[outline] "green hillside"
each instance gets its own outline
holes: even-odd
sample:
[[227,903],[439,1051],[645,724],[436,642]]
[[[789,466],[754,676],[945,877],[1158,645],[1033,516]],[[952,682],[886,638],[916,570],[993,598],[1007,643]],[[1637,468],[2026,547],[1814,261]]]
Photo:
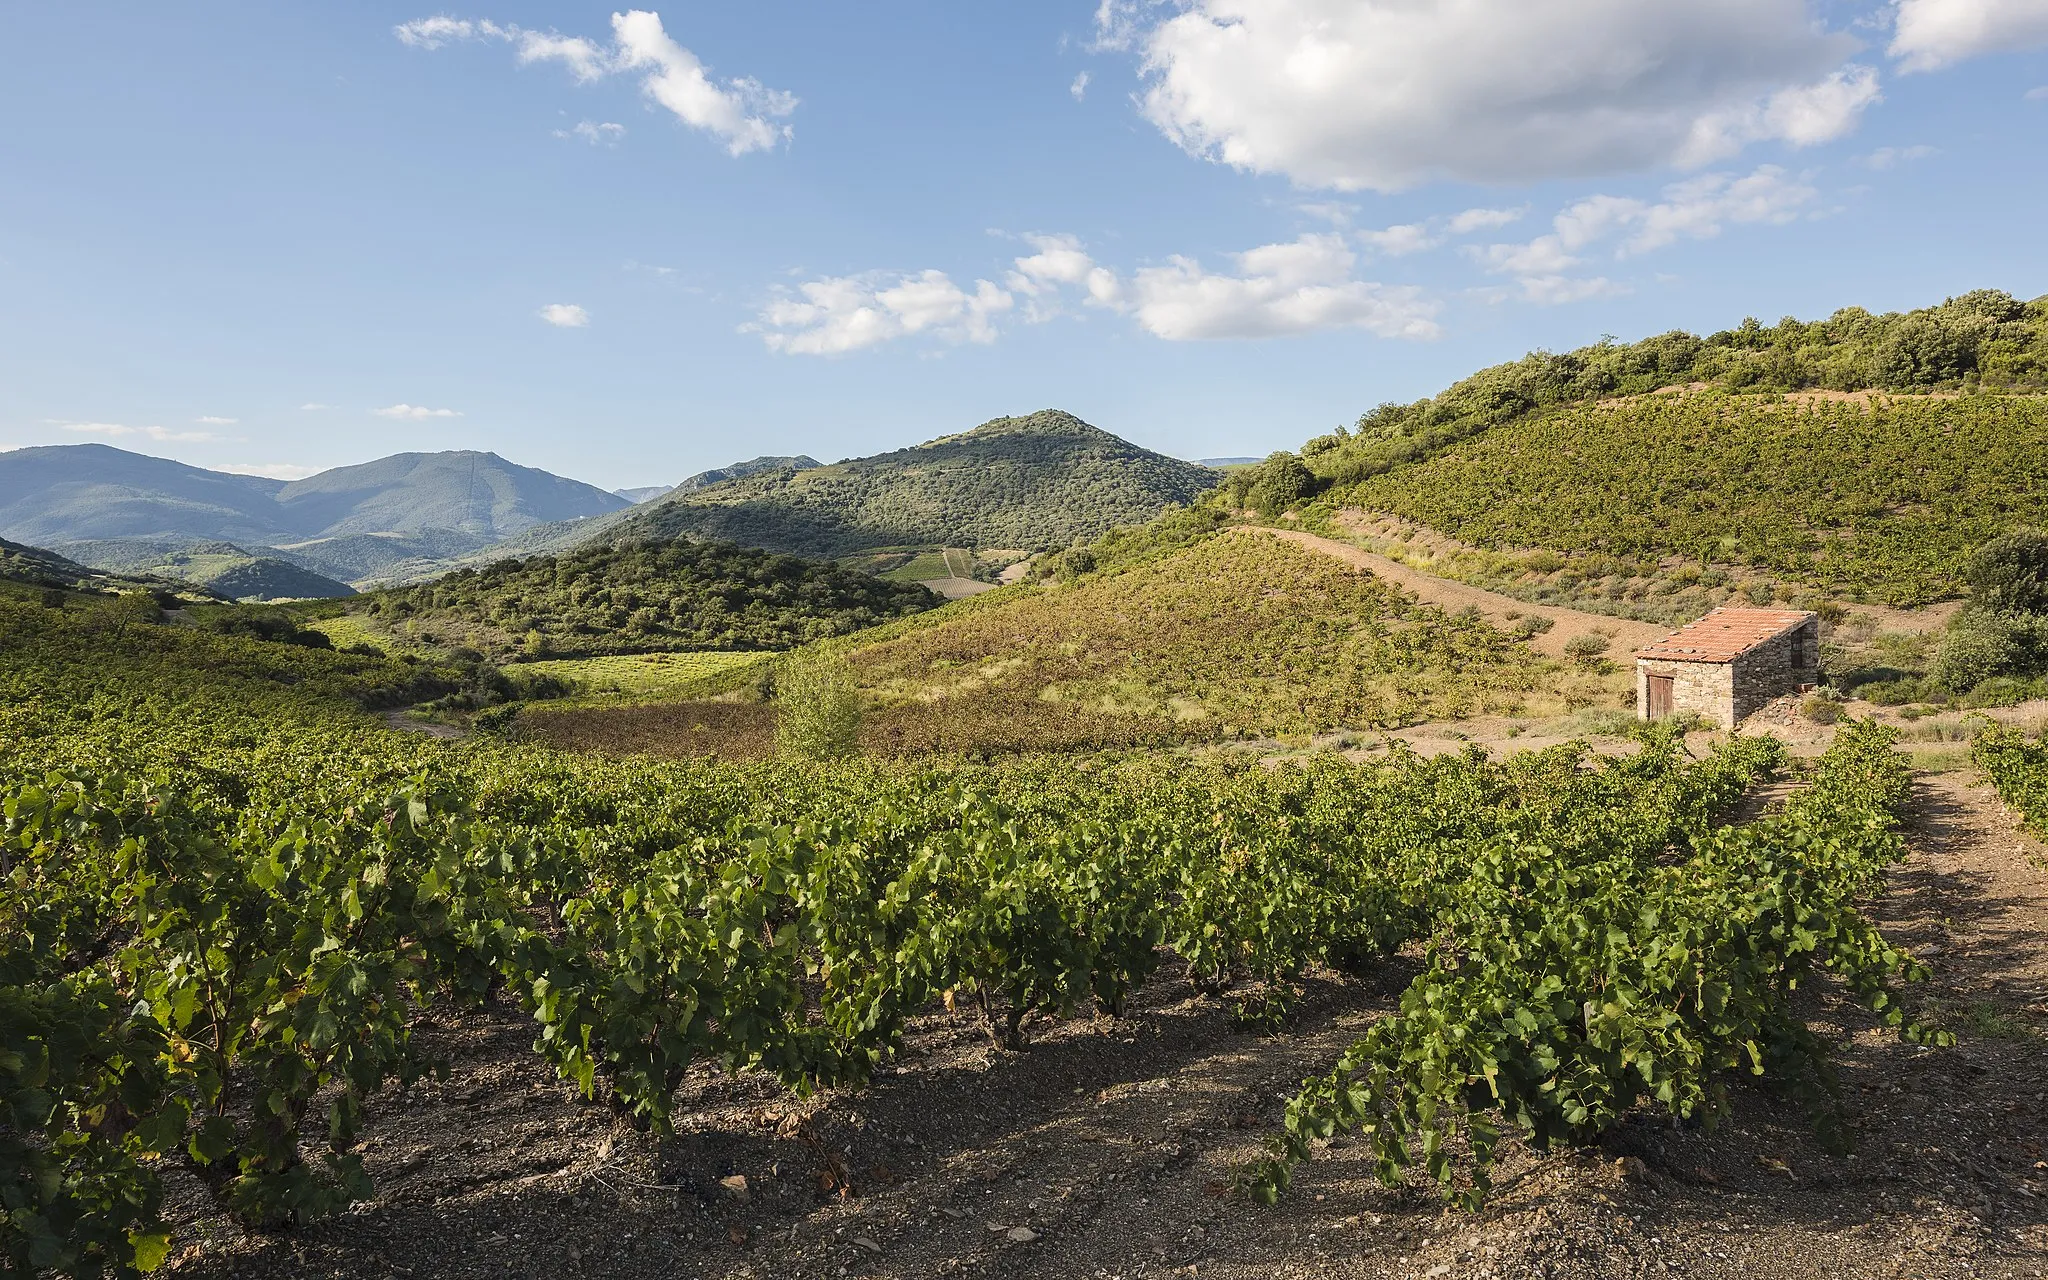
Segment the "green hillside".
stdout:
[[226,598],[271,600],[345,597],[356,593],[352,587],[264,548],[252,549],[230,543],[195,540],[101,540],[62,544],[61,551],[81,562],[106,571],[163,578],[191,583]]
[[553,557],[543,556],[454,572],[428,583],[374,593],[350,603],[350,613],[374,631],[418,643],[467,647],[496,656],[588,656],[686,650],[778,649],[842,634],[933,607],[939,598],[919,586],[891,583],[829,564],[722,543],[662,540],[600,545]]
[[1825,391],[2048,390],[2048,296],[2025,303],[1997,290],[1979,290],[1918,311],[1877,315],[1853,306],[1808,323],[1789,316],[1770,327],[1753,318],[1705,338],[1679,330],[1626,344],[1609,340],[1560,354],[1537,350],[1517,361],[1484,369],[1431,398],[1408,404],[1384,403],[1360,418],[1355,428],[1316,438],[1299,450],[1320,488],[1339,487],[1371,477],[1498,426],[1562,406],[1694,385],[1736,393]]
[[610,525],[606,537],[705,537],[811,556],[840,556],[875,548],[927,546],[1044,549],[1092,539],[1115,525],[1146,522],[1174,504],[1186,503],[1213,485],[1214,474],[1205,468],[1139,448],[1063,412],[1045,411],[1024,417],[997,419],[968,432],[911,448],[823,467],[773,471],[670,496]]
[[1516,422],[1335,494],[1345,503],[1401,516],[1485,549],[1535,548],[1653,562],[1676,556],[1702,565],[1735,565],[1851,598],[1914,604],[1961,593],[1963,564],[1975,547],[2015,526],[2048,524],[2048,398],[2029,396],[1900,397],[1870,402],[1786,402],[1775,397],[1666,394],[1608,406],[1583,406]]

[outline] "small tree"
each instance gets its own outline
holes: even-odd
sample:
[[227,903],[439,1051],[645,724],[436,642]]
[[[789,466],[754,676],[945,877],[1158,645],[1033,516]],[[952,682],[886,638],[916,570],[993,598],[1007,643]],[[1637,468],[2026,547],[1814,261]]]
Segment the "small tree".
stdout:
[[1989,541],[1974,554],[1965,569],[1973,607],[2001,612],[2022,613],[2048,612],[2048,532],[2034,529],[2019,529]]
[[1246,494],[1246,505],[1269,520],[1314,493],[1316,486],[1316,477],[1298,457],[1284,451],[1273,454],[1257,468],[1255,476]]
[[855,748],[861,715],[858,688],[854,672],[842,656],[806,648],[786,655],[776,667],[774,691],[777,714],[776,734],[778,750],[788,758],[814,760],[834,759],[848,754]]

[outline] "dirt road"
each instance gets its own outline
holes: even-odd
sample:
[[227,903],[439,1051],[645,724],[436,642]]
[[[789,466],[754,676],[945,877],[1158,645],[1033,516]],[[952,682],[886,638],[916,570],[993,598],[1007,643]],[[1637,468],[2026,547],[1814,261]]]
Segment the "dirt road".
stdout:
[[1246,525],[1242,535],[1276,537],[1334,557],[1398,585],[1424,601],[1451,611],[1474,607],[1499,627],[1511,627],[1514,616],[1550,619],[1553,628],[1529,642],[1534,649],[1551,657],[1565,657],[1565,645],[1574,637],[1598,633],[1612,638],[1611,656],[1624,660],[1630,653],[1669,634],[1670,627],[1528,602],[1427,574],[1390,559],[1339,541],[1302,531]]

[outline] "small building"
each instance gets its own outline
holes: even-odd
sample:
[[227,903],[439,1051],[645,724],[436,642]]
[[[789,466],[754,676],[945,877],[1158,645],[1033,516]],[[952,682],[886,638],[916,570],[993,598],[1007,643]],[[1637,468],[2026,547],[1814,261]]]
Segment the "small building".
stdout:
[[1821,679],[1819,615],[1804,611],[1751,608],[1720,608],[1636,653],[1639,717],[1650,721],[1695,711],[1727,729],[1780,696],[1817,685]]

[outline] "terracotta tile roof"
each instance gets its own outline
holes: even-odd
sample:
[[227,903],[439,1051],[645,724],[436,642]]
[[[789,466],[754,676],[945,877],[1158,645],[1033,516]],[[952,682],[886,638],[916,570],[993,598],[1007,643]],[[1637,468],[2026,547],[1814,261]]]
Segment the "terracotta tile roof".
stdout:
[[1718,608],[1662,640],[1637,651],[1636,657],[1700,663],[1727,663],[1759,645],[1797,627],[1816,615],[1806,611],[1746,608]]

